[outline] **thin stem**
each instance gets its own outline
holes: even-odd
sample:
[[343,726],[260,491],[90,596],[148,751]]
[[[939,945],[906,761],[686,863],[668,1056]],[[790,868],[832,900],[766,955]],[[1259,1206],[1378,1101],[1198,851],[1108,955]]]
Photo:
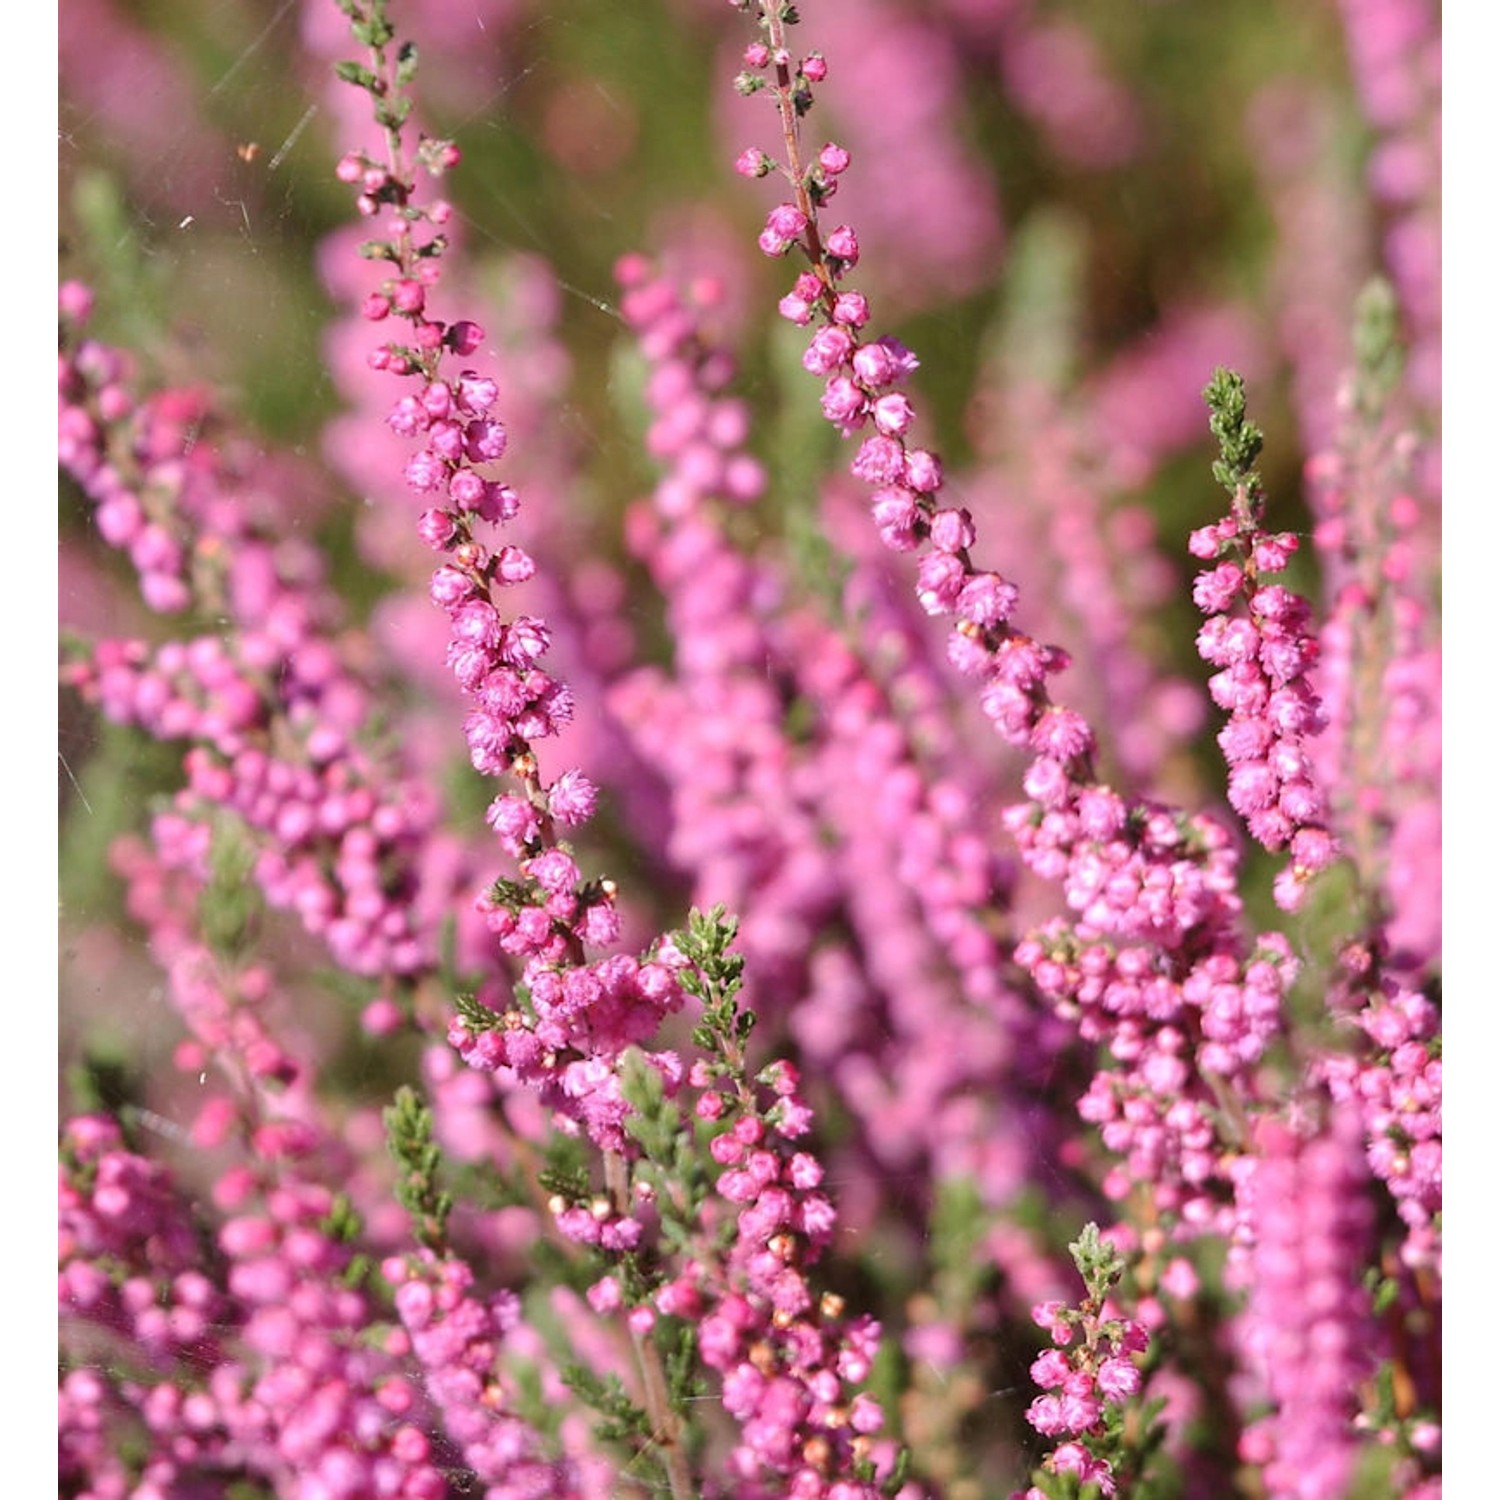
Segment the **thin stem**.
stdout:
[[827,267],[818,227],[817,210],[808,187],[808,176],[801,156],[799,131],[789,64],[785,59],[790,54],[786,45],[785,24],[778,5],[763,6],[772,50],[781,59],[776,66],[776,99],[782,125],[788,172],[797,198],[797,203],[807,222],[805,246],[810,261],[823,285],[823,298],[831,305],[834,295],[831,273]]
[[[674,1500],[695,1500],[696,1491],[681,1440],[681,1423],[678,1413],[673,1409],[659,1351],[650,1335],[631,1328],[630,1333],[642,1379],[646,1408],[652,1422],[654,1442],[660,1450]],[[603,1154],[606,1186],[617,1213],[624,1217],[631,1211],[627,1162],[619,1152],[607,1149]]]

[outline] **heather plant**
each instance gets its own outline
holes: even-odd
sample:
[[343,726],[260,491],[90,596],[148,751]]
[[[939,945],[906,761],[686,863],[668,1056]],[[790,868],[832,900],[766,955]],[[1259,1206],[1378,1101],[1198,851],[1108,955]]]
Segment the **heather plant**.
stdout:
[[[63,17],[64,246],[59,288],[62,1024],[59,1166],[59,1494],[80,1497],[584,1497],[1421,1500],[1441,1492],[1442,1149],[1436,11],[1418,0],[1226,9],[1211,38],[1182,7],[1033,6],[1025,0],[648,0],[639,5],[303,0],[276,13],[90,1]],[[1210,97],[1236,128],[1186,139],[1174,126]]]

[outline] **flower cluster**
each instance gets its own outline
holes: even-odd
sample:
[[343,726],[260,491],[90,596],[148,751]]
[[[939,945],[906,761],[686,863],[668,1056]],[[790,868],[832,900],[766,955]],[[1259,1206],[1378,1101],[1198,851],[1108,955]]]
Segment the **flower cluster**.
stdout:
[[1331,1055],[1322,1065],[1331,1095],[1361,1118],[1366,1132],[1368,1164],[1374,1175],[1387,1185],[1407,1232],[1401,1255],[1408,1266],[1440,1265],[1440,1240],[1435,1223],[1442,1201],[1442,1062],[1437,1009],[1428,998],[1383,971],[1375,954],[1355,943],[1344,952],[1342,982],[1334,1000],[1345,1020],[1360,1029],[1370,1044],[1363,1053]]
[[146,604],[206,617],[199,633],[152,648],[142,637],[103,638],[68,663],[64,678],[112,720],[139,727],[159,740],[188,742],[185,785],[175,798],[178,821],[204,828],[213,815],[227,810],[260,836],[263,846],[254,874],[271,905],[290,911],[354,974],[412,976],[435,962],[437,916],[452,889],[431,889],[427,860],[439,809],[429,789],[413,778],[373,731],[371,684],[351,662],[358,648],[347,636],[318,551],[285,535],[285,508],[273,499],[276,477],[238,446],[216,444],[203,393],[173,390],[142,400],[133,391],[128,357],[88,336],[89,293],[68,283],[58,297],[66,336],[59,374],[60,461],[93,502],[101,536],[129,553]]
[[[446,559],[432,572],[428,594],[449,620],[447,664],[470,706],[464,725],[471,764],[483,775],[508,778],[515,789],[497,795],[486,816],[502,848],[514,859],[518,878],[499,879],[479,898],[477,910],[502,952],[520,959],[525,1011],[511,1004],[488,1025],[468,1016],[454,1019],[449,1038],[475,1068],[513,1070],[608,1152],[622,1150],[624,1103],[613,1066],[627,1046],[649,1040],[684,999],[670,965],[618,955],[588,964],[585,949],[612,947],[621,934],[612,881],[586,880],[560,833],[591,818],[598,794],[588,777],[573,768],[545,781],[534,745],[558,734],[574,715],[572,689],[543,665],[552,634],[540,617],[502,612],[500,595],[532,578],[536,565],[525,549],[510,543],[488,544],[478,529],[513,519],[521,502],[508,483],[486,476],[508,447],[507,431],[495,413],[496,381],[471,368],[443,374],[444,356],[468,357],[484,344],[484,332],[471,320],[430,317],[426,298],[441,276],[447,205],[416,202],[416,172],[439,176],[459,162],[456,147],[424,137],[408,157],[402,126],[406,112],[385,106],[409,78],[406,54],[388,51],[393,35],[381,7],[354,8],[356,32],[369,46],[376,71],[355,68],[348,77],[371,91],[387,138],[384,161],[358,151],[342,159],[339,176],[360,189],[358,209],[388,236],[368,243],[367,254],[389,270],[361,309],[372,323],[405,322],[410,330],[371,353],[372,367],[415,382],[417,390],[397,399],[386,419],[393,432],[420,444],[404,463],[406,485],[429,503],[416,525],[423,543]],[[674,1074],[675,1060],[662,1057],[664,1077]]]
[[1103,1021],[1080,1027],[1087,1040],[1106,1040],[1119,1068],[1102,1070],[1081,1109],[1127,1161],[1111,1175],[1111,1191],[1123,1195],[1128,1182],[1150,1183],[1161,1210],[1203,1228],[1216,1218],[1211,1182],[1228,1191],[1219,1163],[1225,1144],[1214,1122],[1216,1080],[1227,1079],[1253,1099],[1253,1070],[1279,1029],[1281,997],[1295,970],[1287,941],[1272,933],[1249,955],[1238,932],[1237,851],[1217,821],[1144,799],[1128,799],[1095,777],[1096,731],[1080,714],[1052,703],[1047,680],[1067,666],[1067,654],[1038,642],[1013,623],[1020,592],[1002,576],[973,562],[976,526],[967,508],[943,505],[944,471],[939,457],[909,440],[916,412],[897,387],[916,367],[912,355],[894,340],[859,338],[871,315],[866,297],[845,287],[845,276],[859,256],[839,255],[829,245],[852,246],[852,231],[821,232],[818,213],[838,184],[822,158],[804,166],[798,122],[811,108],[814,79],[786,47],[787,19],[776,6],[760,8],[767,43],[746,53],[755,77],[770,88],[784,129],[784,172],[798,199],[771,210],[760,248],[778,256],[797,244],[814,269],[802,272],[780,311],[795,324],[817,324],[802,364],[824,380],[823,414],[847,436],[864,434],[849,471],[870,489],[870,516],[888,549],[919,553],[913,592],[926,614],[951,620],[945,651],[959,675],[977,680],[980,707],[1000,734],[1032,757],[1022,784],[1029,800],[1009,809],[1005,823],[1031,870],[1059,886],[1078,920],[1050,924],[1016,950],[1040,991],[1071,1020],[1097,999]]
[[[1048,1454],[1043,1467],[1051,1475],[1073,1475],[1080,1484],[1094,1486],[1105,1496],[1121,1493],[1110,1455],[1119,1442],[1121,1409],[1143,1389],[1142,1371],[1131,1356],[1145,1353],[1149,1335],[1140,1323],[1110,1310],[1108,1294],[1126,1269],[1122,1256],[1099,1237],[1097,1226],[1090,1224],[1071,1249],[1089,1294],[1077,1308],[1051,1300],[1032,1309],[1035,1322],[1049,1333],[1052,1343],[1031,1365],[1031,1378],[1045,1392],[1028,1407],[1026,1419],[1043,1437],[1063,1439]],[[1043,1491],[1033,1486],[1023,1500],[1045,1500]]]
[[[1206,392],[1224,457],[1217,472],[1233,494],[1232,514],[1218,524],[1195,531],[1188,541],[1192,555],[1218,565],[1199,573],[1193,588],[1194,601],[1208,618],[1196,642],[1201,656],[1218,670],[1208,685],[1212,697],[1230,716],[1218,739],[1229,768],[1228,797],[1255,839],[1270,850],[1290,849],[1292,862],[1277,886],[1278,903],[1295,909],[1306,881],[1332,863],[1337,847],[1327,825],[1328,810],[1304,744],[1325,727],[1320,702],[1310,683],[1318,652],[1308,601],[1279,584],[1263,582],[1265,575],[1283,572],[1298,545],[1293,533],[1270,534],[1263,529],[1264,496],[1253,466],[1262,441],[1258,429],[1245,421],[1243,382],[1221,369]],[[1231,611],[1243,599],[1244,614]]]
[[780,1059],[761,1070],[753,1085],[746,1077],[740,1041],[748,1031],[738,998],[743,960],[728,947],[735,933],[719,912],[695,922],[678,940],[695,964],[695,989],[703,1000],[705,1020],[698,1034],[721,1059],[696,1065],[692,1082],[699,1090],[693,1113],[716,1128],[708,1150],[719,1171],[714,1186],[718,1209],[733,1223],[719,1253],[697,1256],[656,1294],[661,1311],[699,1320],[698,1343],[705,1363],[722,1374],[722,1405],[739,1424],[740,1438],[729,1459],[734,1472],[757,1493],[783,1493],[804,1500],[874,1500],[891,1471],[892,1444],[877,1441],[887,1421],[878,1400],[856,1389],[870,1378],[880,1338],[880,1325],[867,1315],[849,1315],[844,1297],[819,1290],[809,1273],[833,1242],[838,1212],[822,1190],[823,1167],[801,1144],[814,1123],[794,1066]]
[[160,1166],[127,1149],[118,1126],[106,1116],[75,1116],[64,1130],[59,1177],[59,1306],[64,1316],[88,1319],[128,1340],[150,1358],[166,1362],[195,1349],[209,1363],[214,1362],[215,1327],[225,1320],[226,1305],[215,1287],[199,1268],[199,1237]]
[[1245,1160],[1241,1198],[1251,1291],[1241,1331],[1253,1374],[1263,1381],[1273,1407],[1270,1415],[1247,1428],[1240,1441],[1244,1455],[1262,1466],[1271,1492],[1280,1496],[1338,1494],[1347,1488],[1358,1449],[1351,1420],[1358,1386],[1371,1373],[1373,1344],[1370,1307],[1359,1283],[1359,1268],[1366,1262],[1372,1217],[1367,1200],[1356,1190],[1361,1171],[1359,1118],[1346,1112],[1323,1134],[1304,1138],[1278,1120],[1261,1121],[1256,1158]]
[[[411,1261],[395,1260],[384,1267],[385,1278],[396,1288],[394,1300],[402,1331],[386,1340],[392,1352],[408,1348],[423,1373],[424,1393],[440,1413],[446,1431],[460,1449],[465,1467],[493,1500],[539,1500],[581,1494],[581,1485],[568,1464],[549,1462],[541,1452],[536,1431],[522,1419],[505,1411],[507,1397],[495,1382],[498,1348],[520,1319],[519,1301],[512,1292],[498,1294],[487,1302],[472,1296],[473,1274],[463,1262],[426,1252]],[[403,1390],[403,1400],[409,1404],[413,1395]]]

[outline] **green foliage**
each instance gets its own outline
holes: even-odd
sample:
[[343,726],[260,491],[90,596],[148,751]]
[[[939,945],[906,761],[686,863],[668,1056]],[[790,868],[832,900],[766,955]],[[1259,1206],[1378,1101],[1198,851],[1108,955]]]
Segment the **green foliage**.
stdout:
[[579,1206],[591,1203],[596,1195],[587,1171],[583,1168],[568,1166],[546,1166],[538,1171],[538,1182],[543,1191],[562,1200],[568,1206]]
[[104,298],[101,333],[119,338],[133,347],[150,350],[160,347],[164,336],[169,289],[162,260],[150,254],[121,183],[114,175],[98,167],[79,172],[65,205],[65,222],[71,231],[72,253],[90,266]]
[[[459,992],[452,997],[456,1012],[467,1028],[476,1035],[501,1029],[505,1026],[505,1017],[488,1006],[471,994]],[[513,992],[517,1007],[527,1015],[531,1014],[529,990],[525,986],[517,985]]]
[[143,1093],[143,1082],[132,1067],[129,1058],[123,1053],[91,1048],[67,1070],[67,1091],[72,1109],[77,1112],[107,1114],[122,1122],[135,1108]]
[[1091,1221],[1085,1225],[1078,1238],[1069,1244],[1068,1249],[1076,1267],[1086,1286],[1090,1299],[1097,1304],[1102,1303],[1125,1272],[1126,1261],[1115,1245],[1101,1237],[1097,1224]]
[[60,762],[64,786],[59,824],[58,881],[64,900],[62,915],[68,925],[107,918],[118,909],[120,881],[111,868],[109,853],[116,840],[136,827],[143,810],[172,785],[181,759],[178,748],[147,740],[133,729],[105,722],[86,722],[71,701],[66,701],[60,711]]
[[436,1184],[442,1153],[433,1139],[433,1119],[430,1107],[408,1086],[403,1086],[383,1114],[389,1151],[398,1164],[399,1173],[395,1187],[397,1199],[409,1213],[414,1237],[421,1246],[437,1251],[444,1247],[447,1220],[454,1203],[451,1194]]
[[882,1487],[882,1494],[892,1497],[898,1495],[906,1483],[911,1471],[911,1450],[903,1445],[897,1451],[890,1475]]
[[668,1248],[692,1253],[701,1229],[700,1210],[712,1191],[713,1179],[705,1160],[699,1135],[674,1101],[666,1099],[661,1074],[634,1049],[626,1055],[621,1074],[622,1093],[633,1109],[624,1126],[641,1148],[644,1158],[632,1164],[635,1181],[648,1185],[657,1203],[662,1240]]
[[[653,1334],[661,1352],[669,1400],[674,1410],[681,1412],[688,1410],[690,1403],[702,1400],[709,1390],[699,1361],[697,1330],[692,1323],[677,1318],[659,1318]],[[690,1425],[688,1431],[692,1434],[696,1429]]]
[[754,1012],[740,1010],[737,999],[742,985],[743,956],[731,948],[738,929],[737,919],[726,915],[725,908],[719,904],[706,913],[694,908],[686,929],[672,935],[672,943],[693,965],[678,976],[683,988],[702,1002],[702,1020],[693,1033],[694,1045],[721,1061],[714,1065],[722,1071],[739,1071],[744,1047],[755,1024]]
[[351,21],[351,33],[356,41],[375,50],[383,48],[394,39],[395,32],[388,18],[387,0],[337,0],[339,7]]
[[210,850],[209,877],[199,901],[199,915],[204,938],[217,955],[231,966],[247,956],[255,946],[265,902],[252,876],[257,854],[240,821],[228,813],[216,819]]
[[702,979],[701,987],[693,975],[683,976],[684,985],[693,993],[716,991],[733,995],[739,988],[744,963],[742,955],[731,949],[738,932],[738,918],[727,915],[724,905],[718,904],[705,913],[695,908],[690,914],[687,928],[673,936],[674,945],[694,965]]
[[343,61],[335,64],[335,74],[341,81],[372,92],[377,84],[376,75],[369,69],[360,64],[350,61]]
[[275,1491],[267,1484],[244,1477],[237,1477],[227,1481],[224,1493],[225,1500],[275,1500]]
[[328,1213],[319,1223],[319,1231],[335,1243],[347,1244],[356,1241],[363,1230],[363,1221],[346,1194],[340,1193],[335,1195]]
[[1068,389],[1077,375],[1082,341],[1082,292],[1087,250],[1086,225],[1069,210],[1041,208],[1028,217],[1018,230],[1002,287],[998,316],[986,327],[983,357],[1003,371],[1008,383],[1035,382],[1058,394]]
[[641,1145],[650,1159],[665,1159],[682,1137],[682,1115],[675,1102],[667,1099],[661,1074],[635,1049],[630,1049],[624,1057],[621,1069],[621,1091],[634,1112],[627,1121],[627,1130]]
[[1210,410],[1210,429],[1219,443],[1220,457],[1213,465],[1213,475],[1233,496],[1243,491],[1253,504],[1261,491],[1260,478],[1254,467],[1263,446],[1263,433],[1247,416],[1245,383],[1241,375],[1219,366],[1202,394]]
[[1355,396],[1361,413],[1367,421],[1377,421],[1396,389],[1405,366],[1405,348],[1400,334],[1398,309],[1394,289],[1384,277],[1376,277],[1366,285],[1356,302],[1353,341],[1356,365]]
[[647,1412],[630,1399],[617,1376],[601,1377],[580,1362],[570,1362],[562,1366],[559,1373],[563,1383],[589,1407],[600,1414],[602,1419],[595,1424],[595,1433],[603,1442],[622,1442],[633,1448],[638,1455],[649,1455],[652,1439],[651,1423]]

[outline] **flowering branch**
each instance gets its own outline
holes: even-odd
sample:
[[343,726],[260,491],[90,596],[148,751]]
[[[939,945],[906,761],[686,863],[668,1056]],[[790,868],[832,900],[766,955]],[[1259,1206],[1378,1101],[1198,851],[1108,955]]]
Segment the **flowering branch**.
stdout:
[[1053,1345],[1031,1364],[1032,1378],[1048,1393],[1036,1398],[1027,1411],[1027,1421],[1042,1435],[1066,1439],[1049,1453],[1033,1485],[1020,1500],[1059,1500],[1091,1485],[1103,1496],[1130,1495],[1146,1461],[1163,1436],[1151,1412],[1132,1429],[1126,1422],[1125,1405],[1142,1390],[1142,1372],[1130,1356],[1147,1351],[1148,1331],[1138,1322],[1111,1312],[1110,1297],[1126,1271],[1125,1260],[1091,1221],[1069,1249],[1087,1293],[1077,1308],[1050,1301],[1034,1308],[1033,1319],[1050,1334]]
[[[1299,545],[1293,533],[1269,534],[1263,527],[1265,496],[1254,464],[1262,444],[1261,430],[1246,419],[1243,379],[1221,368],[1205,390],[1211,429],[1222,447],[1213,472],[1234,498],[1230,516],[1216,525],[1195,530],[1188,545],[1194,556],[1218,565],[1197,575],[1193,599],[1209,618],[1198,637],[1199,654],[1220,670],[1209,684],[1212,697],[1231,717],[1218,738],[1230,767],[1229,800],[1259,843],[1271,850],[1290,848],[1292,862],[1276,883],[1276,898],[1284,909],[1295,909],[1307,882],[1332,862],[1338,849],[1329,827],[1326,797],[1316,781],[1306,744],[1326,723],[1310,677],[1319,653],[1308,601],[1279,585],[1262,582],[1266,575],[1282,572]],[[1230,608],[1242,600],[1243,612],[1234,618]]]

